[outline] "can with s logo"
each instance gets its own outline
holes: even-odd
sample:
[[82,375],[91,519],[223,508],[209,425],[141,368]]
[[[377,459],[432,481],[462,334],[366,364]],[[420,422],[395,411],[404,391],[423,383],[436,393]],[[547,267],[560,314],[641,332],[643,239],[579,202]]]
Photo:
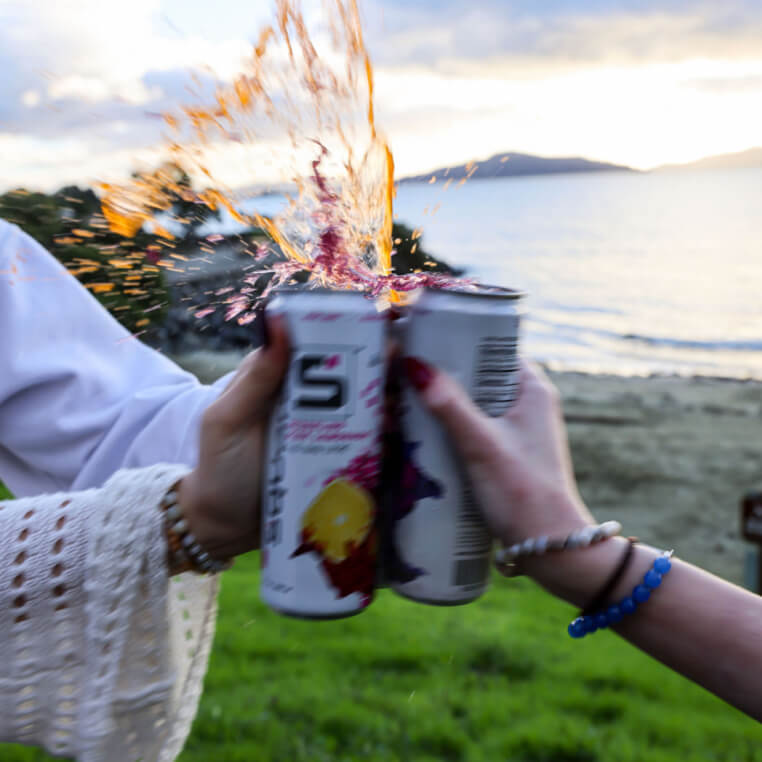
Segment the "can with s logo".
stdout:
[[283,614],[306,618],[337,618],[360,612],[372,601],[375,585],[377,548],[376,525],[376,495],[380,470],[381,445],[380,434],[384,400],[386,317],[361,293],[320,289],[282,290],[266,307],[267,315],[282,315],[286,320],[293,351],[287,377],[271,418],[267,444],[262,512],[262,562],[261,595],[268,605]]

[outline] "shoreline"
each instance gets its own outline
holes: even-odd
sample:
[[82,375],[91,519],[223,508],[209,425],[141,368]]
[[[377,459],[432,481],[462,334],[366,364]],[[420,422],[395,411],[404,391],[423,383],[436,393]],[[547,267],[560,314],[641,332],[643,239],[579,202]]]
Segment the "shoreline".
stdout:
[[590,371],[555,367],[549,364],[538,362],[549,375],[570,376],[582,376],[606,379],[645,380],[674,379],[688,381],[728,382],[733,383],[762,385],[762,379],[749,376],[716,375],[701,373],[683,373],[660,371],[656,371],[640,374],[633,373],[629,374],[600,371]]
[[[742,583],[745,555],[750,547],[740,536],[739,503],[745,492],[762,486],[759,431],[762,424],[762,381],[718,377],[665,375],[631,376],[548,370],[548,374],[561,393],[575,471],[582,496],[598,521],[614,519],[623,523],[623,531],[657,547],[674,548],[677,555],[731,581]],[[244,353],[203,351],[172,358],[207,383],[235,368]]]
[[[702,382],[758,385],[762,388],[762,379],[749,376],[715,375],[702,373],[686,374],[675,372],[656,371],[640,374],[628,374],[605,371],[592,371],[559,367],[553,364],[536,361],[551,377],[578,377],[629,381],[672,380],[691,382]],[[167,356],[182,367],[189,369],[196,368],[200,377],[213,381],[225,373],[234,370],[241,359],[257,347],[253,346],[249,350],[228,349],[224,350],[198,349],[177,353],[163,351]]]

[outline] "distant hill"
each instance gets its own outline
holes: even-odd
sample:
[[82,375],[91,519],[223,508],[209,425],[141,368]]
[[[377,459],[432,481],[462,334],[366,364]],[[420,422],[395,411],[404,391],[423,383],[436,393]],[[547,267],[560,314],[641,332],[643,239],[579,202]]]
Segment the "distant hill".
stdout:
[[682,164],[670,164],[657,167],[654,171],[673,170],[718,169],[753,168],[762,168],[762,147],[756,147],[744,151],[707,157],[693,162]]
[[444,167],[425,174],[404,178],[398,182],[428,182],[434,175],[438,180],[451,179],[458,180],[465,177],[474,179],[566,173],[613,171],[637,171],[629,167],[603,162],[593,161],[578,157],[551,158],[519,153],[501,153],[482,161],[450,167]]

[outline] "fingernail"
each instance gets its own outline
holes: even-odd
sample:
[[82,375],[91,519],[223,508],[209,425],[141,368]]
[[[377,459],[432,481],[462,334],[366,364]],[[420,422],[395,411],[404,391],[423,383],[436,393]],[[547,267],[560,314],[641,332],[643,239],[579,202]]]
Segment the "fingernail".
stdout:
[[406,374],[409,380],[418,391],[422,391],[428,387],[434,377],[434,373],[431,367],[419,359],[414,357],[405,357],[404,363]]

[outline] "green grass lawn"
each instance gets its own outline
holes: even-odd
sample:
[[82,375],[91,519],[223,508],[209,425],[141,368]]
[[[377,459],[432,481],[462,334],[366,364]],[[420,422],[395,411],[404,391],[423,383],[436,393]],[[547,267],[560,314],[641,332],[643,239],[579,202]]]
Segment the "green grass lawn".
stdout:
[[[464,607],[436,608],[413,604],[384,590],[368,611],[355,618],[330,622],[293,621],[269,611],[259,600],[257,558],[250,555],[224,577],[217,636],[200,712],[180,762],[420,761],[621,762],[762,761],[762,726],[649,659],[610,633],[604,631],[582,641],[572,641],[564,632],[573,609],[552,599],[526,580],[497,580],[481,601]],[[0,748],[0,760],[11,762],[51,759],[39,752],[7,746]]]
[[12,495],[5,485],[1,480],[0,483],[0,500],[12,498]]

